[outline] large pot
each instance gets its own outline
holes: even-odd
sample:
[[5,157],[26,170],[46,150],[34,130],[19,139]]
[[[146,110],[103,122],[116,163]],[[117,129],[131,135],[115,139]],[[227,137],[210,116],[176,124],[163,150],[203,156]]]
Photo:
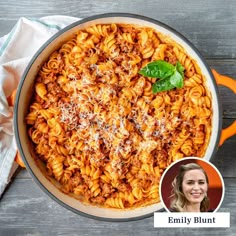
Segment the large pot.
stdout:
[[155,211],[159,211],[164,208],[161,203],[151,205],[144,207],[128,210],[118,210],[106,209],[84,204],[73,198],[63,193],[47,178],[43,174],[36,164],[33,157],[35,155],[31,148],[32,146],[27,133],[25,118],[30,100],[34,83],[34,79],[39,69],[50,54],[61,46],[62,42],[66,41],[78,30],[91,25],[101,23],[124,23],[137,24],[151,27],[164,34],[168,35],[179,44],[183,46],[189,55],[196,61],[207,81],[207,85],[212,95],[212,106],[213,110],[212,125],[212,133],[208,147],[205,154],[204,159],[210,160],[224,140],[235,133],[236,122],[234,122],[230,128],[223,132],[221,131],[222,121],[222,113],[217,84],[222,84],[232,88],[235,93],[236,82],[228,77],[224,77],[215,72],[210,70],[207,64],[196,48],[184,37],[178,32],[166,25],[158,21],[145,17],[131,14],[113,13],[94,16],[76,22],[63,29],[46,42],[36,53],[27,67],[18,87],[15,105],[14,116],[15,135],[20,154],[23,159],[27,169],[35,181],[40,187],[45,192],[53,199],[63,206],[72,211],[79,214],[97,219],[112,221],[122,221],[135,220],[151,216]]

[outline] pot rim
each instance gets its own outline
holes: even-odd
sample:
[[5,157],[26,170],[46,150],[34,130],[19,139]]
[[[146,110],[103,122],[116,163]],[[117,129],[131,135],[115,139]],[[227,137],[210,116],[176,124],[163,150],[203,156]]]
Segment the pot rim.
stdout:
[[[18,118],[19,100],[21,91],[28,73],[35,61],[45,48],[52,42],[61,35],[67,31],[77,26],[90,21],[103,18],[113,18],[118,17],[125,18],[129,18],[147,21],[164,28],[168,31],[172,33],[184,41],[198,56],[205,67],[211,78],[213,85],[215,89],[216,99],[218,107],[219,113],[219,121],[217,129],[218,129],[215,147],[212,152],[211,156],[208,161],[214,156],[217,151],[220,138],[220,132],[222,128],[222,106],[219,98],[219,94],[218,87],[215,80],[213,75],[209,67],[204,58],[195,46],[184,36],[176,30],[164,23],[158,20],[153,19],[148,17],[136,14],[128,13],[120,13],[111,13],[99,14],[84,18],[73,23],[60,30],[47,40],[36,52],[33,56],[25,69],[18,86],[14,108],[14,130],[18,149],[27,169],[30,173],[34,180],[45,193],[58,203],[67,209],[75,213],[92,219],[113,222],[123,222],[139,220],[153,216],[154,212],[135,217],[125,218],[110,218],[97,216],[85,213],[68,205],[58,198],[47,189],[41,182],[34,173],[24,154],[19,135],[18,125],[17,116]],[[158,212],[164,211],[164,207],[162,207]]]

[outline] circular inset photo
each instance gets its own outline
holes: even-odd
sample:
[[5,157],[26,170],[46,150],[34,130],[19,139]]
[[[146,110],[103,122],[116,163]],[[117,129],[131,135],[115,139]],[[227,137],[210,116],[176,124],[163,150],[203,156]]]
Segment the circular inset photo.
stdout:
[[166,210],[170,212],[216,212],[220,206],[223,200],[225,191],[223,179],[220,173],[215,166],[211,163],[200,158],[194,157],[188,157],[173,163],[166,169],[161,178],[160,183],[160,187],[159,191],[161,200]]

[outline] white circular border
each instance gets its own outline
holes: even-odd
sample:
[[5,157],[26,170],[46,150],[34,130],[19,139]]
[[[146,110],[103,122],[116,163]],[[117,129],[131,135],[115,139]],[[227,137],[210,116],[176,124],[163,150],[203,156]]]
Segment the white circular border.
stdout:
[[160,181],[159,190],[159,194],[161,202],[163,206],[167,212],[171,212],[166,206],[162,198],[161,190],[162,182],[166,173],[167,173],[169,169],[177,163],[183,161],[192,159],[199,160],[200,160],[212,166],[218,174],[221,180],[222,184],[222,194],[221,199],[217,207],[213,212],[217,212],[217,211],[220,207],[223,201],[225,193],[225,186],[223,178],[221,174],[217,168],[210,162],[202,158],[196,157],[187,157],[183,158],[174,162],[166,168],[161,177]]

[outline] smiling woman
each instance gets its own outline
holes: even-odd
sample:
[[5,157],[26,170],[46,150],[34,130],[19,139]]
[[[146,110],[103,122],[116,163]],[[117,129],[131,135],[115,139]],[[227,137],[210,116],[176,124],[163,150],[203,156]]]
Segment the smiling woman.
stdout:
[[209,199],[207,196],[208,185],[209,183],[208,177],[205,171],[202,167],[195,163],[187,163],[189,164],[181,165],[178,174],[175,178],[172,183],[173,191],[173,199],[171,203],[171,208],[176,211],[193,212],[204,212],[208,210],[209,204]]
[[[161,195],[162,201],[170,212],[205,212],[212,211],[218,208],[223,198],[223,183],[222,178],[216,168],[210,163],[198,158],[186,158],[185,160],[181,160],[172,164],[165,172],[161,180]],[[169,188],[165,186],[172,186]]]

